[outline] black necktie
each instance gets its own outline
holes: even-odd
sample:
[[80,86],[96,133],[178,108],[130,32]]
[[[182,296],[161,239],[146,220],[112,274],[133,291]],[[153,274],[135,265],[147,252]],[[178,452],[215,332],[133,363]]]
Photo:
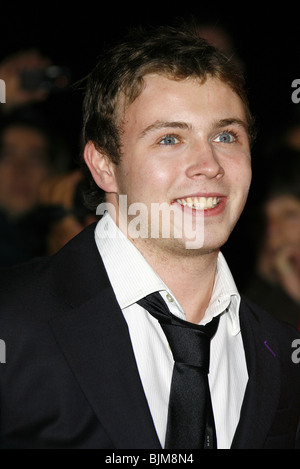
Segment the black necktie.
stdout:
[[169,402],[165,449],[212,449],[217,447],[215,427],[208,381],[210,342],[218,327],[219,317],[215,318],[205,326],[201,326],[182,320],[171,314],[160,294],[156,291],[137,302],[159,321],[169,343],[175,361],[172,378]]

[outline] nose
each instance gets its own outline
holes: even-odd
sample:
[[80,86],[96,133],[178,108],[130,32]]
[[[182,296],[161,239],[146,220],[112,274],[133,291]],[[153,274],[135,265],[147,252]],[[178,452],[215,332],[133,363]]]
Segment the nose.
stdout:
[[196,179],[200,177],[205,177],[209,179],[217,178],[217,180],[221,179],[224,175],[224,170],[219,161],[216,153],[214,149],[208,142],[206,144],[204,143],[199,144],[190,149],[190,153],[188,159],[188,163],[186,171],[187,176],[191,178]]

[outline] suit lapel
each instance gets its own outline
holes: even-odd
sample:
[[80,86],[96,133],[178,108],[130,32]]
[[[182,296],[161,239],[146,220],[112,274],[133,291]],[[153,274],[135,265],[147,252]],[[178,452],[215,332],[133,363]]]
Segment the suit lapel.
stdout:
[[[75,240],[64,253],[64,258],[56,260],[60,266],[57,287],[64,300],[73,303],[73,307],[68,309],[66,313],[50,321],[50,325],[59,345],[89,402],[105,430],[112,440],[116,448],[160,448],[160,446],[139,376],[126,323],[109,282],[101,259],[95,245],[90,230],[81,236],[82,242]],[[64,265],[68,265],[68,260],[71,265],[66,282],[62,283]],[[79,252],[84,244],[84,256]]]
[[247,364],[249,378],[244,398],[239,423],[232,444],[232,449],[246,448],[249,449],[257,449],[261,448],[266,437],[275,413],[278,404],[280,388],[279,371],[280,364],[277,352],[277,343],[275,338],[268,331],[267,327],[261,328],[261,319],[249,306],[242,297],[240,311],[241,329]]

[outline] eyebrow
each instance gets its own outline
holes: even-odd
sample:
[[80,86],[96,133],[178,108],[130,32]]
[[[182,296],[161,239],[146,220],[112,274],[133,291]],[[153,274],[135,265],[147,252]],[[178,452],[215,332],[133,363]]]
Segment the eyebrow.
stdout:
[[[176,128],[186,130],[192,130],[193,126],[188,123],[180,121],[157,121],[145,128],[139,135],[140,139],[144,137],[149,133],[153,131],[168,128]],[[232,125],[237,125],[243,128],[248,133],[248,126],[245,121],[241,119],[236,117],[231,118],[224,118],[212,123],[211,128],[214,129],[218,129]]]
[[191,130],[192,128],[193,127],[189,124],[185,122],[178,121],[157,121],[152,124],[146,127],[139,135],[140,138],[142,138],[152,131],[158,130],[166,128],[177,128],[185,130]]
[[216,122],[211,126],[214,128],[220,128],[232,125],[237,125],[243,128],[244,128],[245,131],[248,132],[248,126],[245,121],[239,118],[233,117],[235,118],[228,118],[222,119]]

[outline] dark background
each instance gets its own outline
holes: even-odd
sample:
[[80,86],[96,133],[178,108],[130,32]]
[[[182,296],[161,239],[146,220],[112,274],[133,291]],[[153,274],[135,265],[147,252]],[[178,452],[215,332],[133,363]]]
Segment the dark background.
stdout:
[[[72,74],[72,81],[75,82],[85,76],[95,64],[99,51],[105,43],[124,34],[130,26],[140,25],[173,24],[181,19],[189,20],[192,16],[201,22],[209,22],[226,28],[232,39],[237,53],[244,64],[252,111],[256,116],[259,133],[252,152],[254,177],[250,197],[244,213],[231,239],[224,248],[238,284],[242,284],[252,266],[253,254],[252,234],[253,214],[268,177],[271,161],[264,156],[265,147],[275,141],[289,122],[300,118],[300,104],[294,104],[291,99],[292,90],[292,81],[300,77],[300,7],[295,3],[280,2],[277,6],[270,2],[263,5],[244,2],[218,5],[214,2],[162,2],[139,2],[113,3],[104,4],[100,2],[68,4],[43,2],[38,6],[12,4],[1,6],[0,33],[0,61],[12,53],[33,47],[38,49],[55,63],[68,66]],[[44,111],[52,122],[68,141],[75,160],[80,152],[81,105],[82,96],[80,91],[69,88],[66,92],[53,96],[42,105]],[[241,271],[241,261],[245,267]]]

